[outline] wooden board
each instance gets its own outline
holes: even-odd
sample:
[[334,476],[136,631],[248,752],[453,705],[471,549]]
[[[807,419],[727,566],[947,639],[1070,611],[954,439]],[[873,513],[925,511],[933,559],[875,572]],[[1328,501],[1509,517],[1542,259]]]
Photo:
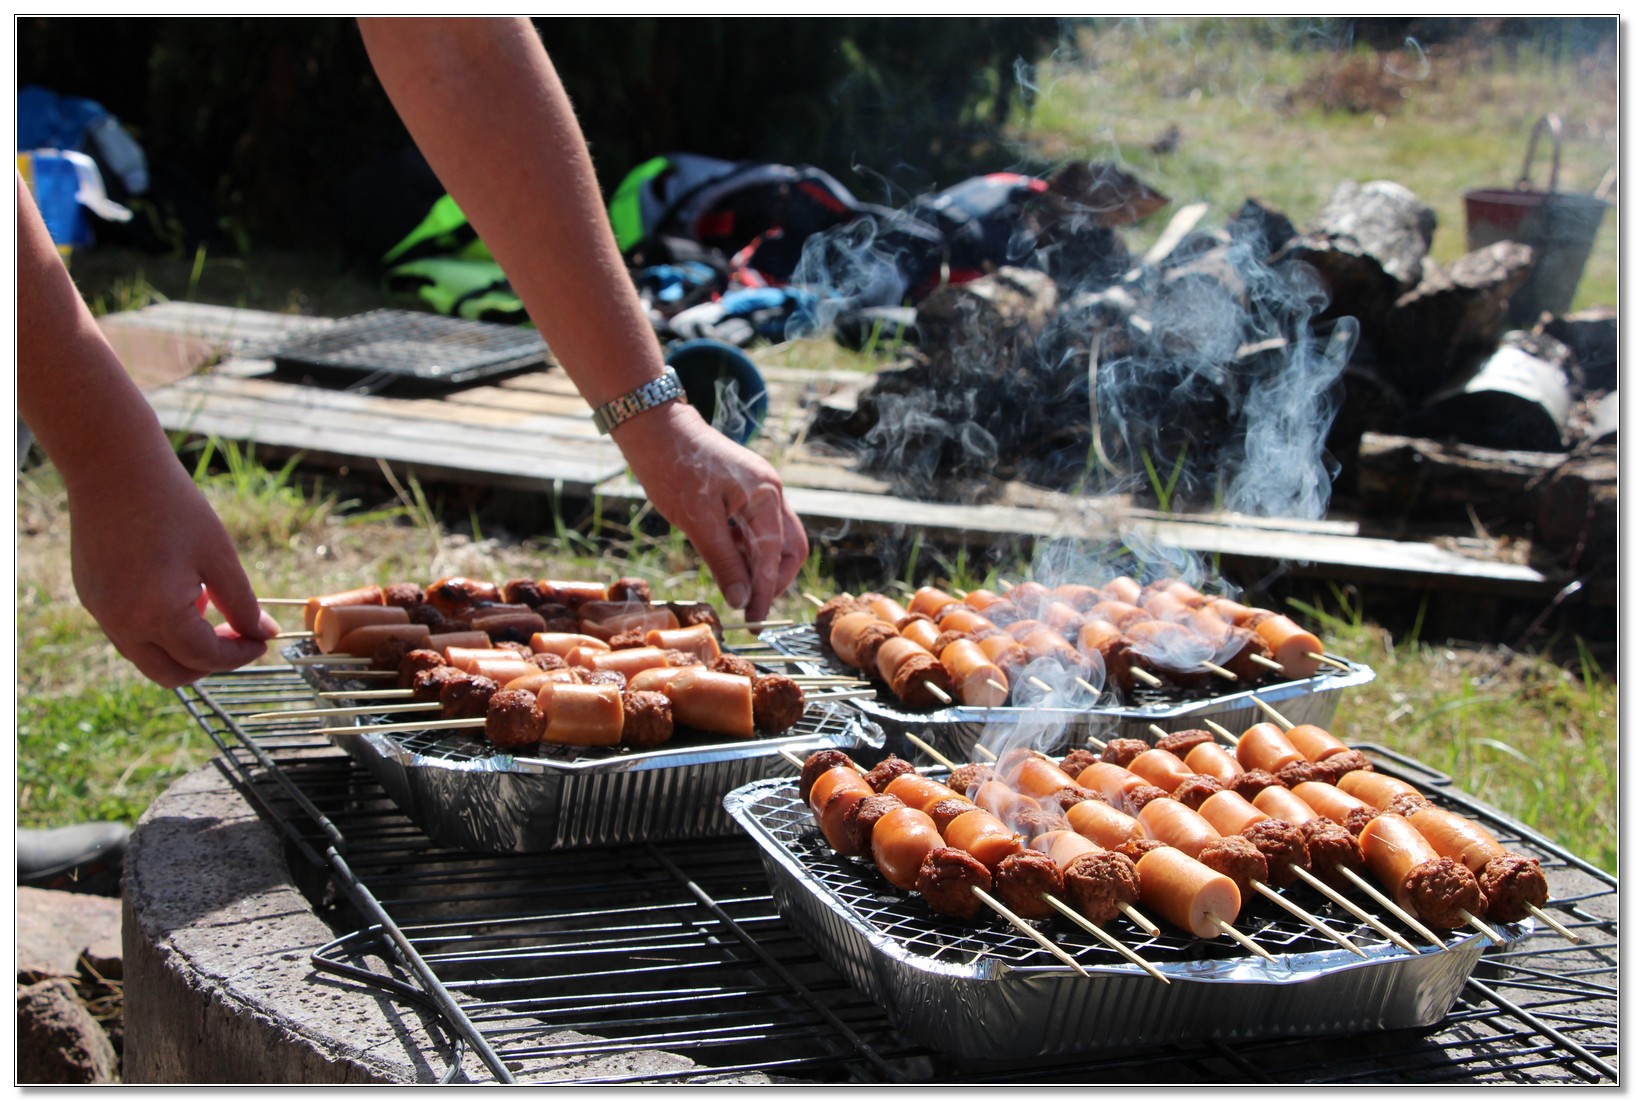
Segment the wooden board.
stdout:
[[[599,495],[614,502],[645,501],[613,444],[593,431],[588,408],[562,370],[556,367],[436,395],[365,394],[283,378],[274,371],[266,352],[290,335],[334,324],[325,320],[172,302],[104,320],[105,328],[141,330],[145,339],[125,341],[126,355],[144,360],[131,366],[167,430],[255,443],[272,454],[303,453],[312,464],[371,466],[380,460],[426,481],[446,481],[533,494]],[[1136,509],[1124,498],[1086,499],[1017,485],[995,504],[914,501],[893,495],[887,482],[856,470],[848,457],[806,443],[813,405],[856,389],[860,377],[846,371],[809,371],[767,363],[770,415],[756,448],[771,458],[785,480],[788,496],[816,542],[858,533],[981,546],[1052,539],[1159,546],[1198,556],[1247,574],[1280,563],[1299,574],[1545,599],[1560,585],[1530,567],[1425,541],[1366,538],[1346,519],[1309,521],[1224,515],[1176,517]],[[176,362],[202,363],[200,350],[215,350],[215,366],[175,380]],[[151,334],[170,334],[179,346],[169,350]],[[151,385],[157,374],[174,380]]]

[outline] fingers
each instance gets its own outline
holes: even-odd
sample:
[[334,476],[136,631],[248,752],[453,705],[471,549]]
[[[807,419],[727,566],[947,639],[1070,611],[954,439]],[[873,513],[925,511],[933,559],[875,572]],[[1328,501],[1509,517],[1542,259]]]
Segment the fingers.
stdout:
[[803,527],[777,486],[763,485],[753,493],[737,515],[749,569],[751,591],[745,610],[747,620],[757,621],[765,618],[774,599],[787,588],[805,558],[807,547]]
[[217,556],[203,566],[204,591],[236,635],[251,640],[267,640],[278,633],[279,626],[262,608],[234,550],[229,544],[225,549],[218,549]]

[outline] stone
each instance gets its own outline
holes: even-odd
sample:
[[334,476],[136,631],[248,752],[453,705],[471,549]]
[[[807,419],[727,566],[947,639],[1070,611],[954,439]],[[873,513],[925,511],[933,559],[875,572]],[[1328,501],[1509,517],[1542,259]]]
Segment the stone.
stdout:
[[119,1061],[110,1039],[79,998],[71,981],[58,977],[18,989],[16,1081],[23,1084],[106,1084],[119,1082]]
[[46,890],[20,886],[16,888],[16,961],[18,981],[30,984],[49,977],[77,977],[82,954],[103,978],[117,979],[122,975],[121,906],[119,899],[81,893]]

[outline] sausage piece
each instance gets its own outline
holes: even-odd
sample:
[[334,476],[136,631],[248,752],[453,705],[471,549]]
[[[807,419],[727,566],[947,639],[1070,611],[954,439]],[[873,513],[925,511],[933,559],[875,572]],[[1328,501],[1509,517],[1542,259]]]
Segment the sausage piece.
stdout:
[[1365,825],[1379,813],[1378,809],[1333,785],[1322,782],[1306,782],[1294,786],[1290,791],[1317,814],[1339,823],[1354,835],[1360,834]]
[[953,820],[948,826],[944,837],[948,845],[967,852],[991,869],[1006,857],[1023,850],[1024,840],[1016,831],[990,812],[978,808]]
[[1320,639],[1282,614],[1273,614],[1252,625],[1255,631],[1271,650],[1271,659],[1282,666],[1285,677],[1296,680],[1312,677],[1323,664],[1314,656],[1324,654]]
[[1197,811],[1222,835],[1242,834],[1248,827],[1271,816],[1258,808],[1239,793],[1231,790],[1225,790],[1207,798]]
[[313,630],[314,640],[321,653],[336,653],[342,639],[356,627],[381,624],[410,624],[409,612],[401,607],[376,604],[323,606],[317,611]]
[[908,806],[887,812],[875,823],[871,838],[871,853],[875,865],[885,879],[894,886],[906,891],[914,889],[921,865],[928,854],[943,843],[932,819],[924,812]]
[[303,610],[303,624],[306,631],[315,631],[319,613],[325,608],[351,606],[378,606],[387,604],[384,592],[378,584],[308,598]]
[[1145,805],[1137,816],[1148,837],[1154,838],[1195,858],[1207,846],[1221,837],[1221,833],[1201,814],[1168,797],[1154,800]]
[[619,688],[611,685],[590,685],[567,683],[558,683],[542,687],[538,697],[539,708],[545,719],[543,740],[555,744],[604,746],[618,745],[623,735],[623,701]]
[[1429,926],[1450,929],[1466,923],[1461,911],[1477,915],[1485,906],[1475,875],[1454,860],[1439,855],[1405,817],[1387,812],[1368,822],[1357,839],[1369,872],[1391,893],[1396,903],[1419,917]]
[[1070,827],[1105,849],[1111,849],[1133,838],[1147,838],[1145,827],[1135,818],[1106,803],[1088,800],[1073,805],[1064,814]]
[[1246,772],[1229,750],[1212,741],[1197,745],[1186,754],[1184,761],[1188,768],[1197,773],[1209,775],[1230,785]]
[[1308,761],[1321,762],[1339,753],[1347,751],[1348,747],[1325,729],[1313,724],[1298,724],[1285,732],[1285,737]]
[[1382,810],[1388,807],[1393,799],[1405,795],[1423,798],[1423,794],[1409,783],[1375,772],[1358,770],[1346,774],[1337,781],[1338,788],[1371,806]]
[[963,704],[976,707],[1001,707],[1009,697],[1009,681],[1002,669],[991,660],[980,644],[970,639],[959,639],[948,643],[938,655],[938,659],[949,674],[955,694]]
[[1474,873],[1480,873],[1490,861],[1504,855],[1507,851],[1490,832],[1470,819],[1447,810],[1426,805],[1406,816],[1410,822],[1441,856],[1453,858]]
[[676,723],[696,730],[746,739],[754,737],[753,689],[749,678],[712,671],[702,667],[686,667],[665,685],[664,690],[672,702]]
[[1236,758],[1245,771],[1260,769],[1270,773],[1275,773],[1286,765],[1305,760],[1304,756],[1284,734],[1281,729],[1270,723],[1261,722],[1253,725],[1242,733],[1236,749]]
[[1196,937],[1212,939],[1223,933],[1215,920],[1234,922],[1241,906],[1241,895],[1232,879],[1211,869],[1174,847],[1164,846],[1145,852],[1136,863],[1142,909],[1154,912]]

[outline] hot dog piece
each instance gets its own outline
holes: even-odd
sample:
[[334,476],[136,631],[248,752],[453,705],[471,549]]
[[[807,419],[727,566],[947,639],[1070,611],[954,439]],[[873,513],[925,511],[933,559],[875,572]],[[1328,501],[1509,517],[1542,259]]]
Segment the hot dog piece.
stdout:
[[1068,667],[1072,667],[1081,663],[1082,659],[1079,650],[1057,630],[1041,626],[1020,637],[1020,641],[1026,650],[1036,659],[1053,659]]
[[347,633],[358,627],[385,624],[407,624],[411,621],[407,610],[395,606],[377,605],[337,605],[320,608],[317,612],[314,639],[321,653],[334,653]]
[[568,669],[541,670],[536,667],[529,671],[503,683],[505,689],[517,691],[525,691],[537,696],[543,685],[578,681],[572,671]]
[[450,648],[482,649],[491,649],[491,642],[485,633],[474,631],[456,631],[430,634],[425,644],[427,648],[439,651],[445,655]]
[[863,772],[844,751],[830,748],[815,751],[804,760],[798,784],[798,790],[801,800],[810,804],[812,788],[819,777],[836,766],[844,766],[862,776]]
[[1398,797],[1407,795],[1425,799],[1417,788],[1406,782],[1376,772],[1358,770],[1346,774],[1338,779],[1337,788],[1377,809],[1384,810]]
[[935,620],[937,611],[946,605],[960,603],[958,598],[936,587],[926,586],[919,588],[912,596],[906,611],[926,615]]
[[750,678],[711,671],[703,667],[688,667],[665,685],[665,692],[671,698],[676,724],[703,731],[747,739],[754,736],[753,693]]
[[577,648],[586,648],[604,651],[610,649],[606,641],[586,634],[563,632],[540,632],[530,638],[529,645],[537,653],[549,653],[565,658]]
[[1208,775],[1230,785],[1245,774],[1246,770],[1228,750],[1213,741],[1197,745],[1186,754],[1184,761],[1188,768],[1197,773]]
[[1154,748],[1143,752],[1132,759],[1128,767],[1129,771],[1157,786],[1171,792],[1187,778],[1196,775],[1181,758],[1166,750]]
[[1136,863],[1136,873],[1140,887],[1140,902],[1143,909],[1152,911],[1197,937],[1214,938],[1223,933],[1214,919],[1232,923],[1236,918],[1242,902],[1236,885],[1230,878],[1209,868],[1174,847],[1165,846],[1147,851]]
[[1227,789],[1210,796],[1200,805],[1198,812],[1222,835],[1242,834],[1248,827],[1271,816],[1257,807],[1238,793]]
[[1131,604],[1138,604],[1142,594],[1142,586],[1132,578],[1121,574],[1105,582],[1099,587],[1106,598]]
[[474,604],[498,603],[502,600],[499,588],[494,583],[456,576],[440,579],[425,588],[425,601],[446,616],[456,616]]
[[690,627],[671,629],[656,629],[648,631],[645,638],[648,646],[660,649],[676,649],[694,654],[706,665],[716,659],[722,653],[714,632],[708,624],[698,624]]
[[1315,762],[1320,762],[1348,750],[1346,746],[1325,729],[1312,724],[1298,724],[1285,732],[1285,737],[1306,759]]
[[1465,817],[1444,809],[1427,806],[1418,809],[1407,816],[1408,820],[1441,856],[1453,858],[1474,873],[1480,873],[1490,861],[1504,855],[1507,851],[1486,828]]
[[978,707],[1001,707],[1009,697],[1009,682],[1004,672],[992,662],[979,644],[969,639],[957,639],[945,645],[938,658],[948,674],[955,694],[963,704]]
[[1236,748],[1237,759],[1246,771],[1261,769],[1273,774],[1290,763],[1305,760],[1304,756],[1284,735],[1281,729],[1270,723],[1256,723],[1243,732]]
[[479,676],[485,676],[503,685],[541,671],[538,666],[514,655],[500,657],[491,657],[478,659],[469,666],[469,672]]
[[519,657],[512,651],[487,646],[477,647],[453,646],[444,648],[443,655],[450,665],[470,672],[477,661],[484,659],[508,658],[513,659]]
[[898,634],[884,640],[876,652],[876,672],[906,709],[929,710],[943,706],[952,700],[953,683],[949,673],[929,650]]
[[1206,846],[1220,838],[1221,834],[1203,815],[1168,797],[1148,802],[1137,816],[1148,837],[1159,840],[1195,858]]
[[930,619],[918,614],[911,614],[904,617],[896,623],[897,630],[903,637],[912,641],[929,651],[940,656],[935,644],[942,635],[941,629]]
[[492,609],[473,610],[466,618],[472,629],[484,632],[494,641],[527,642],[532,636],[545,630],[545,621],[539,614],[530,610],[498,608]]
[[572,683],[556,683],[542,687],[538,697],[539,708],[545,719],[544,741],[557,744],[603,746],[617,745],[621,739],[624,725],[623,702],[619,689],[610,685],[588,685]]
[[969,608],[957,608],[946,605],[943,614],[936,622],[940,630],[962,632],[975,635],[979,632],[998,630],[998,625]]
[[612,616],[599,620],[581,619],[581,631],[605,641],[623,633],[634,632],[643,636],[652,631],[670,631],[679,629],[680,625],[673,611],[667,608],[650,608],[643,610]]
[[304,608],[303,617],[304,630],[315,631],[318,614],[322,609],[330,607],[385,605],[384,592],[378,584],[367,586],[309,598]]
[[1077,784],[1073,777],[1049,761],[1031,754],[1022,756],[1009,774],[1010,784],[1017,792],[1041,801],[1066,788],[1073,788]]
[[1001,819],[979,807],[956,818],[948,825],[944,838],[947,844],[970,854],[991,869],[1007,856],[1022,851],[1025,840]]
[[333,653],[371,658],[380,645],[389,641],[401,641],[411,649],[425,646],[430,637],[430,629],[424,625],[408,623],[392,624],[373,624],[360,626],[349,630],[334,648]]
[[1429,926],[1452,929],[1467,922],[1461,912],[1479,914],[1485,907],[1475,875],[1455,860],[1440,856],[1426,839],[1401,815],[1386,812],[1366,824],[1358,838],[1363,858],[1372,875],[1391,893],[1396,903],[1419,917]]
[[883,790],[887,794],[894,796],[910,807],[920,810],[926,810],[940,800],[952,798],[963,800],[970,805],[976,806],[963,795],[950,787],[918,773],[903,773],[892,779]]
[[664,651],[656,646],[646,646],[604,651],[584,650],[573,652],[569,659],[570,664],[596,670],[614,670],[624,675],[627,679],[645,670],[669,667],[670,663]]
[[1378,809],[1333,785],[1322,782],[1304,782],[1293,787],[1291,791],[1316,813],[1338,823],[1356,836],[1368,822],[1379,814]]
[[963,602],[972,609],[979,611],[1001,599],[999,594],[987,589],[978,589],[968,592]]
[[1284,676],[1293,679],[1309,678],[1315,674],[1322,664],[1314,655],[1322,655],[1322,645],[1316,636],[1302,628],[1287,617],[1278,613],[1260,620],[1252,626],[1270,649],[1272,659],[1283,667]]
[[1091,853],[1105,852],[1102,847],[1083,835],[1073,830],[1061,830],[1043,833],[1032,840],[1032,847],[1048,855],[1063,871],[1078,857]]
[[929,853],[943,843],[930,816],[910,806],[889,811],[875,823],[871,838],[871,851],[874,863],[885,879],[894,886],[905,891],[912,890],[917,882],[920,867]]
[[1111,849],[1133,838],[1147,838],[1146,830],[1137,819],[1105,803],[1088,800],[1072,805],[1064,814],[1070,827],[1105,849]]
[[900,620],[909,615],[910,610],[895,600],[879,592],[867,592],[859,595],[858,600],[879,619],[888,624],[895,626]]
[[1006,674],[1007,682],[1015,677],[1030,661],[1030,657],[1025,647],[1004,632],[998,632],[981,637],[975,640],[986,656]]
[[1042,807],[1037,800],[1017,792],[998,779],[984,782],[970,796],[977,805],[1009,824],[1020,827],[1023,819],[1039,820],[1043,813]]
[[848,760],[831,765],[813,778],[808,789],[807,802],[815,814],[821,817],[830,800],[845,792],[856,792],[859,797],[873,793],[863,776]]
[[845,816],[861,800],[874,794],[861,775],[845,766],[836,766],[819,777],[812,787],[810,803],[816,815],[824,837],[837,852],[848,855],[859,855],[849,848],[852,837],[844,830]]
[[1321,817],[1290,789],[1278,787],[1269,787],[1257,794],[1252,801],[1253,807],[1271,817],[1281,819],[1294,825],[1303,827],[1305,823],[1316,820]]
[[899,634],[896,629],[880,620],[870,612],[860,611],[838,616],[831,626],[829,644],[838,659],[847,666],[869,672],[875,669],[874,661],[880,647],[886,640]]
[[913,887],[933,911],[966,919],[974,918],[985,906],[972,889],[977,888],[990,893],[994,886],[994,878],[986,865],[971,854],[953,846],[936,846],[927,853],[917,871]]
[[641,670],[629,676],[627,682],[627,689],[631,691],[652,691],[665,692],[670,681],[685,670],[693,667],[667,667],[652,667]]
[[606,586],[601,583],[580,581],[541,580],[540,584],[553,601],[571,608],[577,608],[588,601],[608,599],[609,594]]
[[1101,760],[1089,766],[1078,775],[1075,783],[1094,792],[1099,792],[1111,805],[1123,807],[1127,796],[1136,789],[1150,783],[1143,778],[1120,766]]

